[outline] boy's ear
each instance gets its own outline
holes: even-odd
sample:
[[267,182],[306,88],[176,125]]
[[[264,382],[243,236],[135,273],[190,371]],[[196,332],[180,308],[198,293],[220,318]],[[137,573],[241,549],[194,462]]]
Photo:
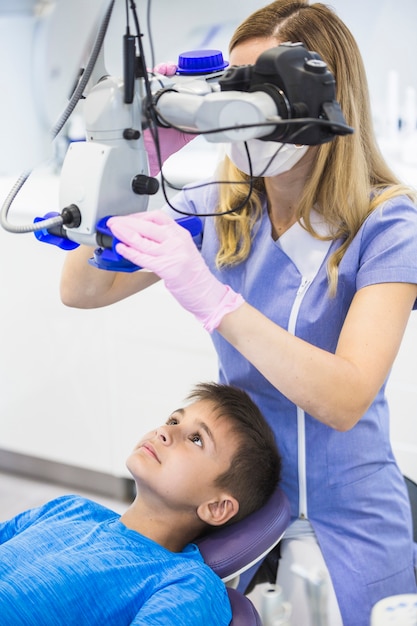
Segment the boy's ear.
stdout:
[[202,521],[212,526],[219,526],[224,524],[236,515],[239,509],[239,503],[236,498],[235,498],[229,494],[222,494],[219,500],[210,500],[200,504],[197,510],[197,514]]

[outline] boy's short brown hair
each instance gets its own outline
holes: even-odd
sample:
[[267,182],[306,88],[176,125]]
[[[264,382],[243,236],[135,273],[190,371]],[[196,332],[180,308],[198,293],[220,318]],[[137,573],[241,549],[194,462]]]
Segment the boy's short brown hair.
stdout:
[[247,393],[237,387],[215,383],[200,383],[193,388],[187,399],[194,402],[205,400],[213,402],[219,418],[225,418],[231,421],[232,427],[238,438],[238,448],[231,460],[229,469],[219,476],[216,481],[216,485],[226,489],[239,501],[239,511],[236,516],[231,519],[231,524],[255,511],[264,505],[277,487],[281,473],[281,459],[272,430],[266,421],[258,407],[251,399]]

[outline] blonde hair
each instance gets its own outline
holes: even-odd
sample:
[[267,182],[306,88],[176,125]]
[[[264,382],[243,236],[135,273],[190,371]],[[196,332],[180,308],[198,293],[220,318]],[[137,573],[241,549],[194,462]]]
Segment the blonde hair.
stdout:
[[[278,43],[287,41],[302,42],[306,48],[319,53],[336,79],[336,99],[340,104],[347,123],[355,129],[354,135],[339,137],[318,147],[316,159],[297,208],[297,218],[314,237],[320,238],[312,226],[310,216],[312,208],[321,214],[330,227],[333,239],[341,238],[343,243],[329,260],[328,267],[330,294],[336,294],[339,264],[346,250],[365,219],[380,204],[395,196],[405,194],[415,200],[413,190],[400,182],[386,164],[377,145],[373,129],[366,75],[359,49],[350,31],[331,9],[322,3],[295,2],[288,0],[276,0],[248,17],[236,30],[230,42],[230,52],[241,43],[254,39],[275,37]],[[216,261],[219,267],[236,264],[246,259],[250,251],[254,225],[261,214],[265,192],[263,179],[257,179],[254,190],[243,210],[216,219],[220,245]],[[247,184],[220,185],[219,211],[223,212],[237,207],[244,199],[248,189]],[[248,177],[225,158],[222,174],[230,180],[248,182]]]

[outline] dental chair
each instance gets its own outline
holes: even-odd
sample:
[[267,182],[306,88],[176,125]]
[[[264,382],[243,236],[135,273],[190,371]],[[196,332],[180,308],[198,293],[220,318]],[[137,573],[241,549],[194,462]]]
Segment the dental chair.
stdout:
[[414,565],[416,577],[417,582],[417,483],[404,475],[404,479],[407,487],[410,503],[412,516],[413,530],[413,551]]
[[232,609],[233,616],[230,626],[262,626],[261,618],[250,600],[235,588],[238,584],[240,575],[265,557],[279,542],[290,521],[290,507],[288,499],[279,487],[264,506],[244,519],[235,523],[210,532],[201,537],[196,542],[206,563],[213,569],[226,585]]

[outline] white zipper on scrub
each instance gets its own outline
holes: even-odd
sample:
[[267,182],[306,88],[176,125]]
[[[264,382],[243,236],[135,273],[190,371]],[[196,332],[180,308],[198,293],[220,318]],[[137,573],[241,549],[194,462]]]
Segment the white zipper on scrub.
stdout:
[[[304,519],[308,518],[307,496],[306,475],[306,454],[305,431],[305,414],[304,410],[297,406],[297,430],[298,452],[298,470],[299,492],[299,518]],[[299,311],[302,301],[307,290],[312,281],[303,276],[301,282],[296,294],[290,314],[288,325],[288,332],[294,335]]]
[[[302,278],[292,306],[287,329],[291,334],[295,335],[296,324],[302,302],[306,292],[317,274],[324,260],[331,245],[331,238],[325,239],[317,239],[297,222],[276,241],[286,254],[293,262]],[[305,412],[297,406],[298,469],[299,491],[299,518],[308,519],[306,472]],[[330,232],[322,217],[313,209],[310,214],[311,223],[317,233],[322,236],[328,237]]]

